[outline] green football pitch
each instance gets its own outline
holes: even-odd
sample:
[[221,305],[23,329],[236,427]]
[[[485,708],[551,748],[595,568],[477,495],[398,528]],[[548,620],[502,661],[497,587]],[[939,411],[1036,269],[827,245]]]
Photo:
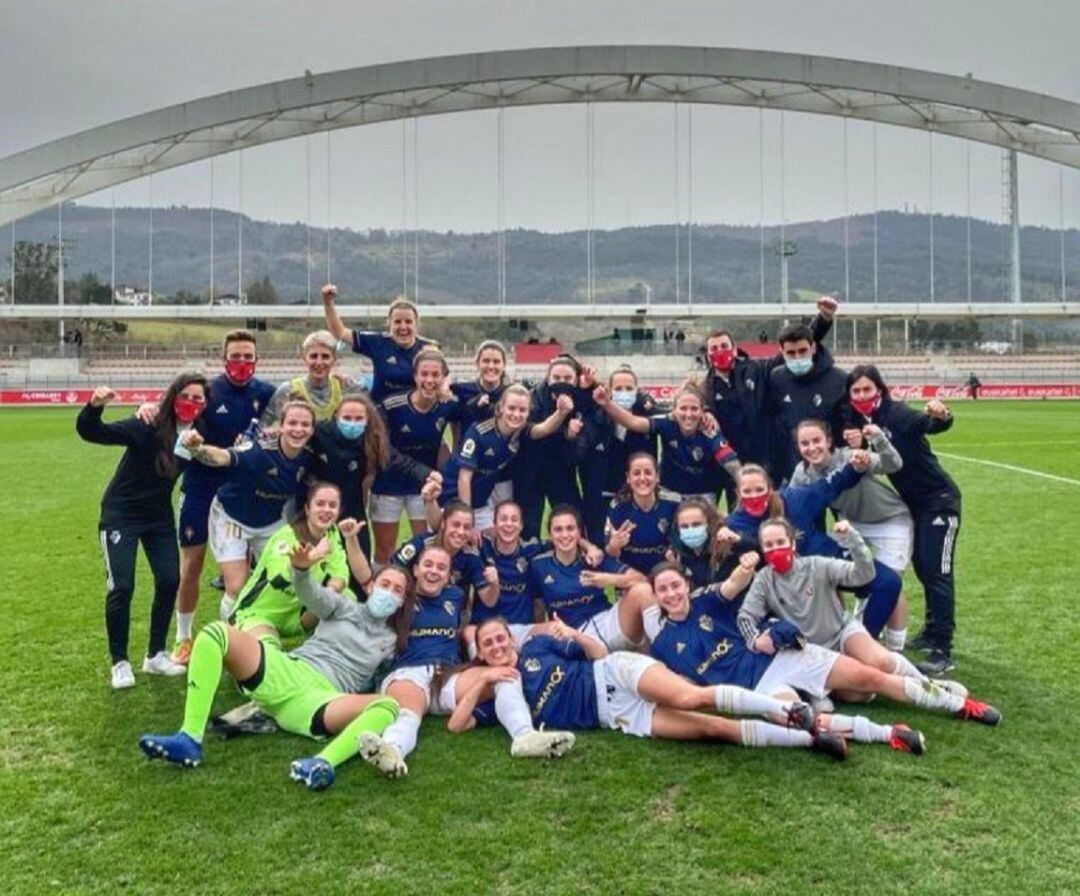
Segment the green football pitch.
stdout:
[[[79,442],[71,409],[0,411],[0,503],[7,626],[0,651],[0,782],[4,893],[229,893],[233,894],[412,893],[1042,893],[1080,892],[1080,681],[1077,543],[1080,538],[1080,403],[957,403],[955,428],[933,441],[965,496],[958,554],[956,677],[1005,713],[1001,728],[992,729],[878,701],[865,710],[877,722],[904,720],[927,733],[929,751],[921,759],[876,745],[854,745],[846,764],[801,751],[642,741],[611,732],[586,732],[571,755],[557,761],[511,760],[501,730],[448,735],[438,719],[426,719],[406,780],[382,780],[360,760],[342,767],[332,790],[312,794],[286,778],[289,760],[313,752],[311,742],[285,734],[207,743],[204,764],[192,772],[145,760],[135,746],[139,733],[178,728],[185,681],[142,676],[133,691],[111,692],[103,628],[103,573],[96,535],[98,500],[120,451]],[[140,560],[131,639],[133,657],[145,644],[151,577]],[[214,618],[218,594],[205,586],[199,620]],[[913,632],[922,613],[921,592],[909,578]],[[222,684],[217,709],[240,702],[234,688]]]

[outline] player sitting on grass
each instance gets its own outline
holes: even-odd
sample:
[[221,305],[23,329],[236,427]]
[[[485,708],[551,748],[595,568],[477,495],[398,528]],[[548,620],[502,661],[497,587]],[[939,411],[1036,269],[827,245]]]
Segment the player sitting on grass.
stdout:
[[[611,728],[633,736],[688,740],[714,739],[748,746],[810,747],[842,760],[846,754],[843,738],[816,727],[810,707],[794,700],[783,701],[729,686],[698,686],[675,674],[655,659],[634,652],[611,652],[598,640],[555,619],[549,627],[553,634],[533,636],[518,650],[506,623],[499,618],[486,621],[477,627],[476,642],[478,661],[493,669],[517,668],[535,721],[564,728]],[[756,720],[733,721],[702,709],[773,715],[786,719],[787,727]]]
[[375,578],[367,601],[361,604],[319,584],[309,572],[331,548],[326,538],[317,545],[300,544],[289,554],[293,580],[301,602],[321,619],[314,633],[305,643],[288,654],[271,640],[259,640],[245,632],[217,621],[207,625],[198,635],[192,649],[182,729],[172,735],[144,734],[138,744],[149,758],[159,758],[190,768],[202,762],[202,740],[223,668],[230,673],[242,689],[286,731],[315,738],[333,738],[317,755],[292,762],[289,776],[316,791],[332,785],[336,767],[356,754],[360,733],[380,733],[398,717],[398,703],[370,693],[376,668],[393,654],[395,638],[387,620],[399,610],[413,590],[412,579],[404,569],[386,566]]

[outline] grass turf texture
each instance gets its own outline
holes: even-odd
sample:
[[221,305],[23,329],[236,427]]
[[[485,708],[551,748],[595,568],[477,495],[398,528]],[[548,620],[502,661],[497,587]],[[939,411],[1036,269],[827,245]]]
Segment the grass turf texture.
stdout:
[[[150,574],[140,556],[130,644],[139,686],[123,694],[110,691],[103,628],[103,576],[96,536],[97,502],[121,452],[79,442],[72,410],[0,410],[0,476],[7,618],[1,652],[4,710],[0,716],[0,784],[4,854],[0,874],[8,893],[442,893],[696,893],[708,888],[730,893],[1077,892],[1080,772],[1073,714],[1080,683],[1074,569],[1079,487],[959,459],[945,462],[964,492],[964,517],[959,541],[957,677],[1005,712],[997,731],[879,702],[866,710],[878,722],[903,719],[926,732],[930,751],[922,759],[856,744],[846,765],[800,751],[641,741],[613,732],[584,732],[572,754],[559,761],[512,761],[500,729],[449,736],[438,719],[427,719],[406,780],[388,782],[358,759],[341,768],[331,791],[313,795],[286,778],[290,759],[315,752],[313,742],[283,734],[206,744],[204,765],[191,773],[143,759],[135,746],[140,732],[174,730],[179,725],[185,680],[149,678],[138,671],[148,620]],[[978,403],[958,403],[955,429],[933,441],[941,451],[1080,479],[1080,405],[1073,403]],[[217,593],[204,586],[199,623],[215,618]],[[921,595],[911,579],[912,632],[922,616]],[[217,711],[239,702],[227,683],[219,691]]]

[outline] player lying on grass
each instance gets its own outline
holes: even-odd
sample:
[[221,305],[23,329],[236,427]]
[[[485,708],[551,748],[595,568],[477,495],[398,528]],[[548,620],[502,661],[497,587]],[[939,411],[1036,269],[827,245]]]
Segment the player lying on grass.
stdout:
[[802,556],[796,550],[797,534],[792,524],[781,516],[761,523],[758,536],[766,566],[756,573],[738,611],[737,624],[751,650],[767,617],[775,617],[790,622],[804,635],[807,641],[854,658],[881,671],[922,680],[926,678],[902,654],[888,650],[869,634],[864,626],[847,611],[838,589],[858,587],[872,580],[875,574],[874,558],[870,548],[847,520],[837,521],[832,528],[832,538],[852,557],[851,561],[820,556]]
[[307,499],[296,519],[273,534],[259,557],[258,563],[239,595],[235,612],[229,621],[242,630],[261,638],[268,635],[278,640],[303,636],[318,623],[318,617],[311,611],[304,612],[292,579],[291,553],[301,544],[317,544],[326,539],[330,550],[313,566],[312,575],[330,589],[354,599],[347,587],[350,569],[359,583],[366,584],[371,578],[371,569],[359,545],[358,536],[360,525],[351,518],[337,523],[341,496],[337,485],[317,481],[309,489]]
[[[939,683],[886,673],[851,658],[812,644],[803,645],[803,636],[791,624],[780,621],[762,630],[748,648],[736,621],[739,605],[737,598],[749,582],[759,559],[753,551],[740,557],[740,565],[726,581],[691,592],[689,577],[679,564],[658,563],[649,576],[656,603],[646,607],[642,615],[644,629],[652,644],[652,654],[674,671],[699,685],[722,684],[736,685],[779,698],[793,699],[798,690],[820,699],[832,691],[863,701],[878,693],[893,700],[988,725],[997,725],[1002,716],[996,708],[969,698],[965,689],[954,683]],[[893,748],[921,754],[925,746],[922,736],[903,725],[882,726],[862,717],[833,714],[819,716],[819,723],[856,741],[888,743]]]
[[370,693],[376,668],[393,654],[395,636],[388,622],[413,592],[413,582],[406,570],[387,566],[374,578],[367,602],[360,603],[320,584],[310,572],[331,548],[326,537],[315,546],[300,543],[288,555],[299,600],[321,620],[314,633],[304,644],[287,654],[273,640],[259,640],[248,633],[217,621],[206,626],[195,639],[189,665],[183,724],[175,734],[145,734],[138,741],[144,754],[191,768],[202,762],[202,740],[222,671],[228,671],[247,695],[285,731],[315,738],[332,738],[317,755],[292,762],[289,776],[315,790],[326,788],[334,781],[334,769],[357,753],[358,739],[363,732],[381,732],[399,715],[396,701]]
[[[456,706],[458,681],[440,676],[440,670],[456,666],[460,660],[459,639],[464,598],[461,589],[450,584],[451,558],[445,548],[433,544],[422,550],[414,567],[417,580],[415,592],[396,619],[398,656],[380,689],[401,707],[397,718],[380,737],[375,732],[365,732],[360,739],[360,754],[388,777],[401,777],[409,772],[405,760],[416,746],[422,716],[427,713],[450,715]],[[515,757],[559,756],[572,746],[573,740],[564,731],[535,731],[519,680],[508,678],[492,684],[495,716],[512,738],[511,755]],[[466,691],[471,683],[467,678],[461,684]],[[433,686],[437,679],[442,683],[440,687]]]
[[[775,746],[812,748],[842,760],[847,753],[843,738],[816,726],[811,708],[793,699],[779,700],[736,687],[693,684],[670,671],[661,662],[641,654],[621,651],[611,652],[598,640],[555,619],[550,626],[552,634],[533,636],[518,649],[505,621],[492,619],[478,625],[476,634],[477,662],[491,670],[517,669],[535,722],[566,728],[611,728],[633,736],[688,740],[712,739],[754,747]],[[786,727],[757,720],[735,721],[703,710],[770,715],[785,719]],[[472,727],[469,719],[451,717],[451,731]]]

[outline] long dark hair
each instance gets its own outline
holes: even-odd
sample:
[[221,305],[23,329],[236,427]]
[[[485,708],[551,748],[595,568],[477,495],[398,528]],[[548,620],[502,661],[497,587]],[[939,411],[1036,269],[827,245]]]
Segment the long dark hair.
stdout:
[[335,421],[340,413],[341,406],[347,402],[358,403],[365,407],[366,415],[366,427],[362,440],[367,471],[380,471],[388,468],[390,453],[390,441],[385,420],[371,398],[365,392],[351,391],[344,394],[334,414]]
[[[406,649],[417,604],[420,598],[418,590],[417,575],[414,579],[414,583],[407,593],[405,603],[393,616],[393,626],[397,637],[396,650],[399,655]],[[452,558],[447,549],[439,545],[430,545],[421,550],[412,568],[417,569],[424,555],[432,550],[438,550],[446,554],[452,562]],[[448,586],[452,575],[452,568],[448,573]]]
[[850,398],[850,389],[857,380],[864,377],[870,380],[877,388],[883,400],[889,399],[889,391],[878,368],[872,364],[858,364],[850,370],[845,383],[845,396]]
[[[182,390],[193,384],[201,385],[205,399],[209,401],[209,386],[207,378],[202,373],[186,372],[177,376],[168,386],[158,404],[158,411],[154,426],[154,433],[157,449],[155,460],[155,470],[161,477],[174,478],[178,473],[178,465],[174,450],[178,428],[174,408],[174,402]],[[199,419],[192,425],[199,429]]]

